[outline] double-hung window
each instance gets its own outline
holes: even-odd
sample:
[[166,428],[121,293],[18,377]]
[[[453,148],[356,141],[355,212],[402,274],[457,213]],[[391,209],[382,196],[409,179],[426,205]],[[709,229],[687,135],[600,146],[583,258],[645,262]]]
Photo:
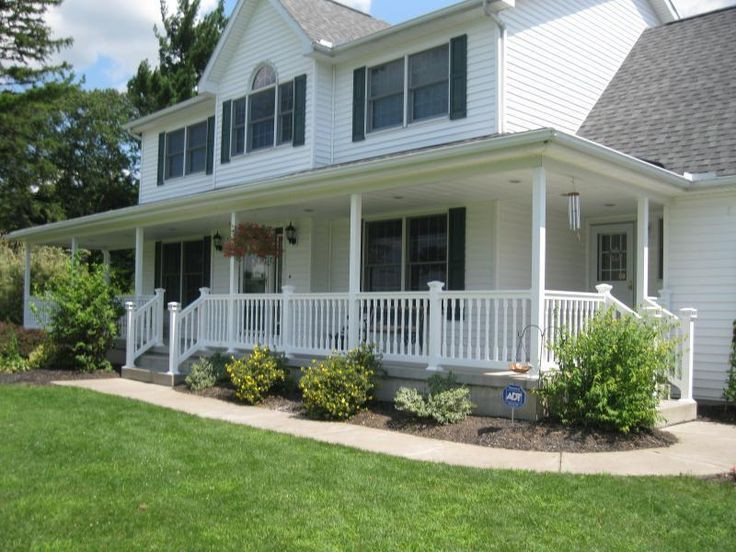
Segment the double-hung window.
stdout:
[[245,152],[245,140],[246,118],[246,98],[243,97],[233,101],[232,106],[232,144],[231,149],[232,155],[238,155]]
[[428,282],[436,280],[447,282],[448,268],[448,224],[447,213],[427,216],[367,222],[365,228],[363,289],[374,292],[409,290],[414,291],[426,291]]
[[448,114],[449,108],[449,45],[446,44],[435,48],[409,56],[408,111],[408,118],[410,122]]
[[166,145],[165,176],[166,179],[174,178],[183,176],[184,171],[185,135],[185,129],[183,128],[166,134]]
[[292,81],[279,86],[278,113],[278,136],[277,143],[280,144],[291,142],[293,138],[294,95],[294,83]]
[[370,68],[368,82],[368,130],[373,131],[403,125],[404,117],[404,58]]
[[186,132],[186,140],[187,144],[186,153],[186,173],[187,175],[205,171],[206,167],[207,149],[207,136],[208,128],[207,121],[204,121],[187,127]]
[[274,132],[275,100],[276,88],[271,88],[251,95],[249,99],[248,122],[248,151],[252,151],[274,146]]

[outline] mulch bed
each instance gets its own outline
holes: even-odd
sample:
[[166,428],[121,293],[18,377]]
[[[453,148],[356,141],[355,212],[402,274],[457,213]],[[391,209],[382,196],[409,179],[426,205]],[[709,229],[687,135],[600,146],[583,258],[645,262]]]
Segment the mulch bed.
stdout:
[[722,405],[704,405],[698,404],[698,419],[704,421],[728,424],[736,424],[736,405],[729,405],[727,409]]
[[0,374],[0,384],[49,385],[52,381],[69,380],[101,379],[112,378],[118,378],[119,374],[114,371],[101,371],[90,373],[86,373],[63,370],[47,370],[33,370],[25,372],[10,374]]
[[[460,423],[445,426],[415,418],[408,414],[396,410],[391,403],[374,402],[346,423],[410,434],[436,439],[490,447],[520,450],[554,452],[604,452],[666,447],[678,442],[673,434],[654,429],[625,435],[616,433],[565,427],[554,423],[542,421],[538,422],[516,421],[512,424],[510,419],[476,416],[470,416]],[[297,391],[284,396],[280,395],[271,395],[258,406],[305,416],[305,412]],[[201,391],[193,392],[182,386],[175,388],[182,392],[238,403],[232,388],[224,385]]]

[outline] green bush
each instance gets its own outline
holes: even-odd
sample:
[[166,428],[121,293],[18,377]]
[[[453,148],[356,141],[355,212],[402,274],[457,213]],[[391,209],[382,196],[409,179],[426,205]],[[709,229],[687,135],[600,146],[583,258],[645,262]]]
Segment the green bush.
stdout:
[[344,356],[335,354],[322,361],[313,361],[309,368],[303,369],[303,376],[299,383],[303,396],[305,408],[310,416],[323,419],[348,419],[363,408],[370,399],[375,385],[373,379],[381,366],[381,358],[371,346],[364,345],[349,352]]
[[226,369],[235,388],[235,394],[237,398],[250,404],[257,404],[263,401],[267,394],[286,381],[287,377],[287,372],[283,355],[274,353],[267,347],[260,347],[256,346],[253,351],[246,359],[232,359],[226,364]]
[[730,357],[730,367],[726,383],[723,392],[723,396],[727,404],[730,403],[736,403],[736,321],[734,321],[733,328],[732,351]]
[[585,330],[576,336],[565,334],[555,343],[551,344],[559,364],[559,370],[552,370],[543,376],[537,394],[550,417],[566,425],[576,425],[623,432],[654,426],[658,417],[657,408],[659,400],[658,388],[666,382],[666,376],[676,363],[676,342],[666,337],[668,328],[662,321],[651,318],[638,319],[628,316],[616,319],[613,310],[599,312],[591,321]]
[[185,380],[186,385],[193,390],[200,390],[213,387],[219,382],[224,381],[227,377],[226,367],[227,363],[227,358],[218,353],[208,357],[201,357],[193,364],[191,369]]
[[106,280],[103,265],[87,266],[81,262],[79,256],[69,263],[67,271],[55,276],[49,284],[49,290],[44,297],[50,305],[48,333],[56,355],[56,361],[59,368],[79,370],[88,372],[103,369],[111,369],[111,365],[106,358],[107,351],[112,347],[117,331],[117,320],[123,315],[123,310],[116,297],[116,291]]
[[20,354],[17,338],[12,336],[0,352],[0,373],[15,373],[28,371],[30,367],[28,360]]
[[[24,291],[23,287],[25,258],[23,248],[0,239],[0,321],[18,324],[23,324],[23,303]],[[68,255],[63,249],[55,247],[37,247],[32,249],[31,270],[32,281],[34,290],[44,292],[48,283],[55,275],[65,272],[68,266]]]
[[454,375],[450,372],[445,378],[437,373],[427,380],[429,391],[426,397],[413,388],[401,387],[394,396],[396,410],[409,412],[420,418],[430,418],[443,425],[462,421],[471,413],[474,406],[469,397],[470,393],[469,389],[458,384]]
[[21,356],[28,357],[34,349],[36,349],[46,338],[45,333],[40,330],[26,329],[21,326],[10,323],[0,322],[0,353],[6,349],[12,342]]

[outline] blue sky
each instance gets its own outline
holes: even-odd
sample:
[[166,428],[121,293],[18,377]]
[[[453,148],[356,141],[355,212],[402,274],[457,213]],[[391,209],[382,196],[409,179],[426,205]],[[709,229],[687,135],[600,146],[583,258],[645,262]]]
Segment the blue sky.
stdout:
[[[85,77],[87,88],[117,88],[122,90],[142,59],[147,58],[154,62],[157,57],[157,44],[152,30],[155,23],[160,25],[159,0],[64,0],[61,6],[50,10],[47,20],[57,36],[71,36],[74,40],[74,45],[59,56],[70,62],[78,75]],[[342,0],[347,4],[369,12],[374,16],[394,24],[455,3],[459,0]],[[687,16],[736,4],[736,0],[673,0],[683,16]],[[215,5],[216,0],[201,0],[203,9],[208,9]],[[237,0],[226,0],[226,10],[229,15]],[[173,5],[174,0],[167,0],[169,5]]]

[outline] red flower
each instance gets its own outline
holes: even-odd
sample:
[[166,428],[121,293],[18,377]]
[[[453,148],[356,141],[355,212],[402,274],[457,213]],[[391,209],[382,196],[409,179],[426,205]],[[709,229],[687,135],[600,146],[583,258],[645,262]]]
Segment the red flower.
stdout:
[[280,252],[274,229],[266,226],[255,223],[243,223],[234,228],[230,239],[223,244],[223,251],[226,258],[234,257],[240,259],[250,255],[265,259],[272,258],[278,256]]

